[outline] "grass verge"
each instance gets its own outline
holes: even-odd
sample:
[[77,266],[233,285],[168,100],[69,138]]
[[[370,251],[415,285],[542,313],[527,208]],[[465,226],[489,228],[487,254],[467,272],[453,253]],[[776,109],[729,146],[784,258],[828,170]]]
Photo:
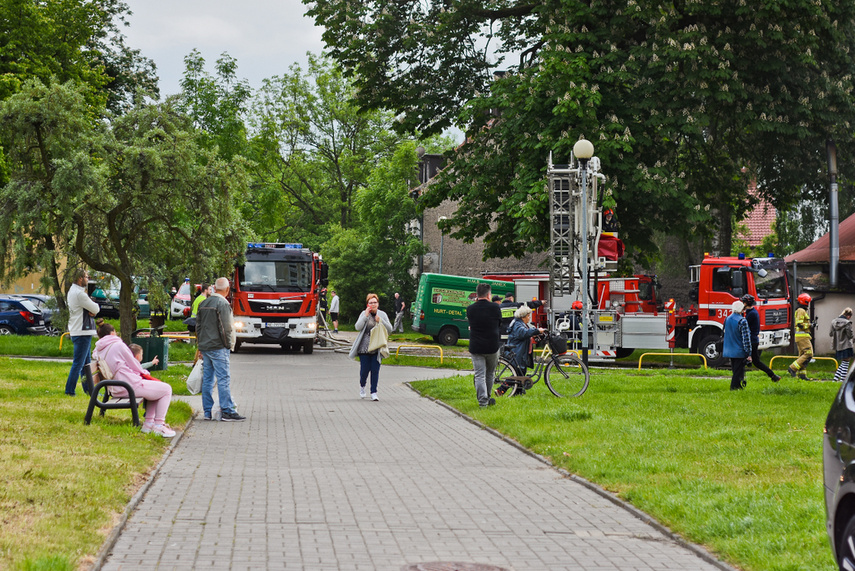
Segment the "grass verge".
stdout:
[[720,371],[711,376],[686,376],[684,371],[593,371],[590,389],[578,399],[555,399],[541,382],[524,396],[499,400],[497,406],[484,409],[477,407],[471,375],[411,383],[422,393],[438,399],[510,437],[559,466],[610,490],[689,540],[705,546],[725,560],[745,570],[823,570],[835,568],[825,532],[822,475],[821,440],[825,417],[839,385],[832,383],[807,383],[787,378],[774,385],[758,372],[749,373],[745,391],[730,392],[728,372]]
[[[143,435],[132,425],[129,410],[108,411],[104,417],[95,416],[90,427],[82,423],[89,397],[70,398],[62,394],[69,364],[0,358],[0,479],[0,520],[3,530],[0,536],[0,569],[27,569],[73,570],[95,556],[105,538],[130,499],[169,446],[169,441],[153,435]],[[166,422],[182,430],[193,413],[187,404],[173,401]],[[158,372],[158,376],[172,385],[175,393],[186,393],[184,382],[188,369],[181,366]]]

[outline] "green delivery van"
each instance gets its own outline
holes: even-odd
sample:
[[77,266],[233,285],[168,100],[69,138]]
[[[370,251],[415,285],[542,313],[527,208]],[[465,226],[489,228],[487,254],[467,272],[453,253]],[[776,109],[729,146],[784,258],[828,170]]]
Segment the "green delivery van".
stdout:
[[490,283],[493,295],[499,295],[503,297],[507,294],[514,294],[515,286],[512,282],[439,274],[425,273],[421,277],[413,313],[413,330],[432,336],[434,340],[444,345],[455,345],[460,338],[469,339],[469,332],[466,309],[476,298],[476,288],[479,283]]

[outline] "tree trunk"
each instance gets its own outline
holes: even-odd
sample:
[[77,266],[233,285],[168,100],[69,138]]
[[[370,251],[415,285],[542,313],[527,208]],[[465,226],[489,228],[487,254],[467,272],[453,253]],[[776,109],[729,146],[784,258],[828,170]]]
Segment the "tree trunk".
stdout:
[[133,297],[134,285],[130,276],[126,276],[120,279],[120,295],[119,299],[120,327],[120,335],[126,344],[130,344],[132,334],[136,329],[136,317],[134,309],[134,302]]
[[725,202],[718,207],[719,214],[718,220],[719,224],[714,247],[715,256],[730,256],[733,243],[733,209],[731,205]]

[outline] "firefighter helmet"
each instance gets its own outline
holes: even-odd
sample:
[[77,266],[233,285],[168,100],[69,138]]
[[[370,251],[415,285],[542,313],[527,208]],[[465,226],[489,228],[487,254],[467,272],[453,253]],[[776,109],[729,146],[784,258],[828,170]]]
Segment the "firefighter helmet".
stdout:
[[811,296],[810,295],[806,293],[802,293],[797,298],[799,303],[803,305],[809,305],[812,300]]
[[581,301],[574,301],[571,306],[573,310],[581,310],[583,307],[583,305]]

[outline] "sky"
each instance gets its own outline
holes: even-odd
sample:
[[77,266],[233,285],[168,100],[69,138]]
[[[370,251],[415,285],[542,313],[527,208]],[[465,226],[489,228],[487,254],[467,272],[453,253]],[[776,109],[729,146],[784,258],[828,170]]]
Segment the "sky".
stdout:
[[199,50],[210,73],[214,72],[214,64],[224,51],[237,61],[237,77],[248,80],[253,89],[260,87],[263,79],[287,72],[290,64],[299,63],[305,70],[307,61],[306,52],[320,54],[323,48],[322,29],[314,26],[313,20],[303,15],[307,8],[298,0],[125,0],[134,14],[128,18],[131,27],[123,28],[128,44],[156,63],[162,97],[180,92],[179,84],[184,70],[184,57],[195,48]]

